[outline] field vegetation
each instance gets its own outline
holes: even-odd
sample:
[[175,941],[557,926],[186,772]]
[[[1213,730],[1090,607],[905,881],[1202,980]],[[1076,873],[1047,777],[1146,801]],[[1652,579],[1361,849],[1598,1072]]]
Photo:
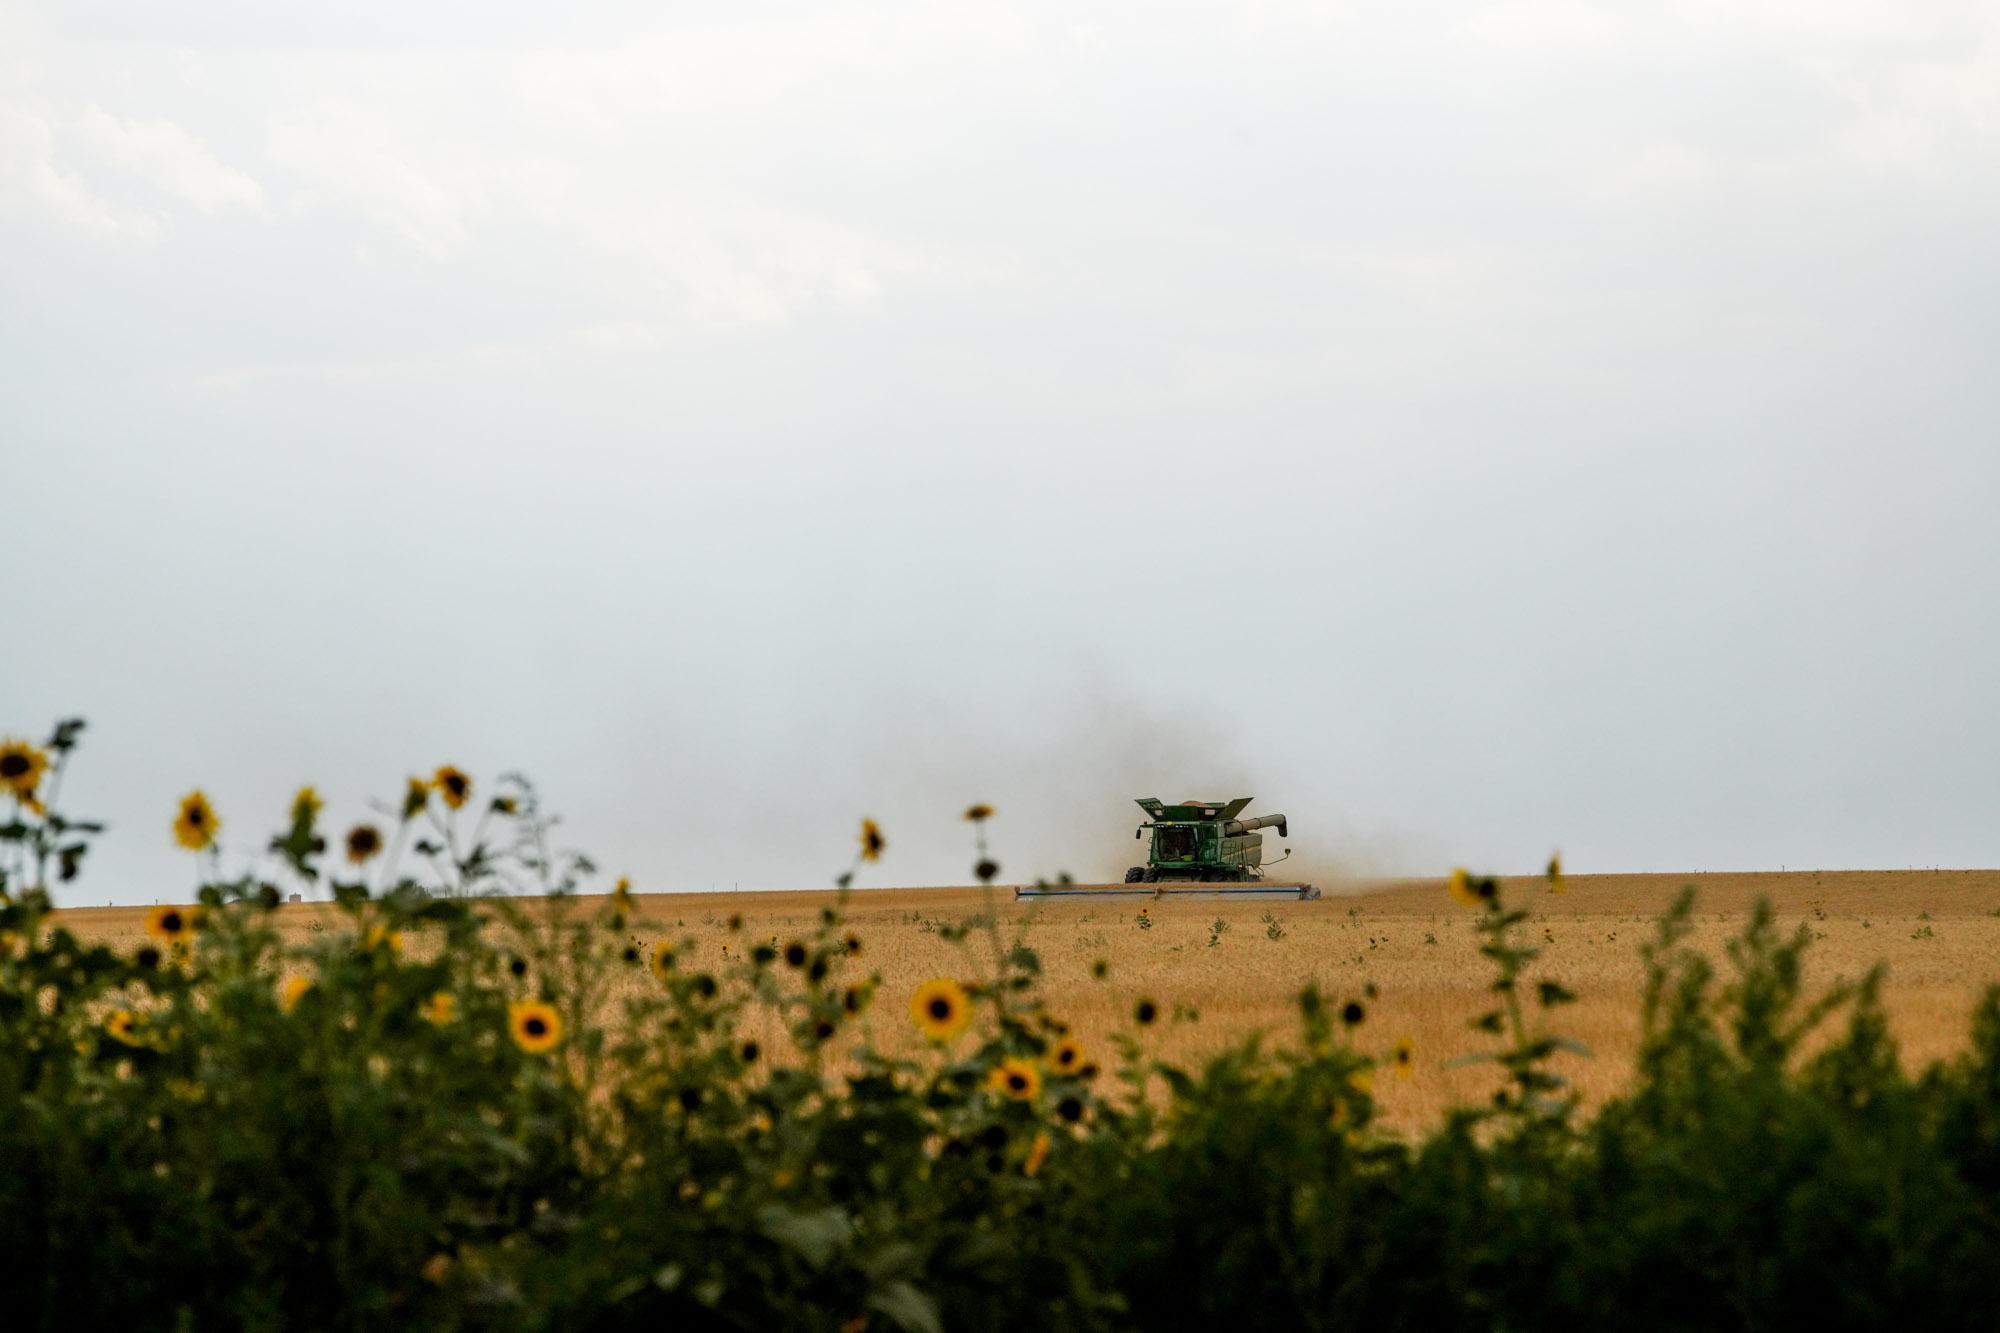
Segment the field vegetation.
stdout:
[[[190,792],[171,821],[203,872],[195,899],[134,912],[55,910],[81,877],[95,827],[60,810],[60,783],[81,731],[67,723],[45,742],[0,746],[10,817],[0,833],[0,1264],[16,1326],[576,1328],[766,1328],[1561,1327],[1614,1318],[1636,1327],[1986,1326],[2000,1287],[2000,993],[1981,989],[1995,939],[1985,876],[1821,877],[1777,913],[1738,880],[1701,897],[1634,880],[1516,882],[1468,874],[1305,904],[1100,901],[1017,908],[1001,890],[724,897],[606,893],[587,858],[557,850],[535,792],[517,778],[486,784],[449,766],[404,784],[377,824],[326,830],[316,792],[297,792],[259,860],[224,861],[224,813]],[[864,824],[850,876],[889,852],[883,829]],[[1004,851],[976,807],[969,842],[983,868]],[[1911,977],[1891,1008],[1875,957]]]

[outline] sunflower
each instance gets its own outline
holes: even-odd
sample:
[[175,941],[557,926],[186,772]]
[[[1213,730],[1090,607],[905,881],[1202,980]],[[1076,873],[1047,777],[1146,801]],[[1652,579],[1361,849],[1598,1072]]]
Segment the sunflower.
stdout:
[[911,1019],[925,1037],[936,1042],[949,1041],[962,1032],[971,1020],[971,1005],[963,988],[957,981],[946,978],[934,978],[919,985],[912,994],[910,1004]]
[[1101,958],[1093,961],[1090,967],[1091,976],[1097,980],[1103,980],[1108,977],[1109,969],[1109,961]]
[[426,808],[429,798],[430,786],[424,779],[417,777],[410,777],[407,782],[406,792],[401,811],[402,818],[408,820]]
[[292,1012],[303,997],[314,985],[313,978],[303,975],[292,975],[284,978],[279,985],[278,994],[281,1010],[286,1013]]
[[994,812],[993,807],[984,803],[980,803],[970,806],[964,813],[963,818],[967,821],[977,823],[983,822],[993,816]]
[[1559,894],[1563,892],[1565,887],[1564,874],[1559,851],[1552,854],[1545,871],[1546,878],[1551,891]]
[[0,784],[10,791],[16,799],[25,803],[31,800],[48,765],[47,752],[24,741],[10,739],[0,745]]
[[1023,1173],[1031,1178],[1037,1174],[1047,1158],[1051,1145],[1049,1135],[1045,1132],[1040,1132],[1035,1137],[1031,1144],[1023,1164]]
[[1082,1099],[1074,1094],[1063,1096],[1055,1106],[1057,1116],[1066,1123],[1073,1124],[1080,1122],[1086,1114],[1086,1106]]
[[1067,1039],[1057,1044],[1050,1056],[1050,1062],[1055,1069],[1064,1074],[1072,1074],[1085,1063],[1083,1047],[1080,1042],[1073,1039]]
[[141,1021],[137,1014],[127,1009],[118,1009],[111,1012],[105,1020],[104,1026],[107,1033],[116,1040],[127,1045],[140,1045],[140,1040],[137,1031]]
[[753,1064],[760,1058],[761,1048],[758,1042],[754,1040],[746,1040],[741,1045],[738,1052],[739,1057],[744,1064]]
[[794,968],[804,967],[808,957],[808,952],[805,945],[798,941],[792,941],[785,946],[783,953],[786,964]]
[[471,780],[462,771],[451,765],[445,765],[438,768],[433,775],[433,782],[445,804],[453,811],[462,808],[470,796],[472,788]]
[[371,923],[364,933],[362,947],[364,952],[373,952],[385,948],[390,954],[399,954],[403,946],[402,932],[378,923]]
[[176,841],[184,848],[199,852],[213,845],[220,826],[208,799],[202,791],[195,790],[182,799],[180,812],[172,826]]
[[862,860],[872,862],[878,861],[887,843],[874,819],[866,818],[862,820],[860,837],[861,849],[860,855]]
[[562,1023],[557,1011],[549,1004],[539,1001],[517,1001],[509,1004],[509,1031],[516,1044],[526,1052],[537,1054],[548,1052],[562,1040]]
[[1365,1006],[1357,1000],[1349,1000],[1344,1005],[1341,1011],[1341,1020],[1345,1025],[1350,1027],[1357,1026],[1365,1020],[1366,1014]]
[[146,925],[147,932],[155,938],[172,945],[183,944],[193,931],[195,924],[195,914],[191,909],[169,905],[155,907],[149,914]]
[[357,865],[363,864],[379,853],[382,847],[382,835],[375,826],[367,824],[354,826],[346,835],[346,853],[348,861]]
[[629,878],[623,876],[615,882],[612,897],[613,905],[617,911],[629,914],[632,909],[631,882]]
[[652,949],[649,961],[649,966],[655,977],[664,982],[675,966],[675,956],[671,943],[661,939]]
[[432,994],[419,1008],[419,1014],[426,1021],[435,1026],[444,1026],[455,1021],[458,1014],[458,1007],[456,997],[448,991],[439,991]]
[[1414,1071],[1414,1045],[1410,1038],[1404,1037],[1398,1040],[1392,1050],[1391,1062],[1397,1077],[1407,1079]]
[[850,933],[845,937],[844,945],[846,953],[852,956],[857,956],[862,952],[863,946],[862,940],[858,935]]
[[1448,883],[1448,891],[1455,900],[1466,906],[1481,907],[1490,905],[1497,894],[1497,886],[1490,877],[1474,877],[1463,867],[1456,867],[1451,873]]
[[323,807],[323,802],[319,797],[314,787],[308,785],[300,788],[295,795],[291,810],[292,817],[295,822],[308,822],[315,818]]
[[1041,1077],[1036,1068],[1029,1062],[1018,1058],[1007,1058],[989,1072],[987,1083],[989,1089],[1016,1101],[1030,1101],[1040,1093]]
[[1157,1020],[1159,1011],[1157,1003],[1149,998],[1142,998],[1136,1004],[1134,1010],[1135,1021],[1142,1026],[1149,1026]]
[[144,945],[134,952],[133,959],[135,965],[144,970],[150,971],[155,970],[161,965],[162,959],[161,951],[153,945]]

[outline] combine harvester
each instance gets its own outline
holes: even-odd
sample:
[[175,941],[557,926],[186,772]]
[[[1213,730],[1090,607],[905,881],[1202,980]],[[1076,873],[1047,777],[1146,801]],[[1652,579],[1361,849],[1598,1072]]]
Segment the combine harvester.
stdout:
[[1015,888],[1016,898],[1060,898],[1109,896],[1249,898],[1311,900],[1321,897],[1319,889],[1309,884],[1274,882],[1263,877],[1264,862],[1262,829],[1275,826],[1281,838],[1288,836],[1286,816],[1280,813],[1242,821],[1238,817],[1254,798],[1214,801],[1187,800],[1172,806],[1150,797],[1136,801],[1149,817],[1134,836],[1142,839],[1149,828],[1153,833],[1147,864],[1128,869],[1123,885],[1040,884]]

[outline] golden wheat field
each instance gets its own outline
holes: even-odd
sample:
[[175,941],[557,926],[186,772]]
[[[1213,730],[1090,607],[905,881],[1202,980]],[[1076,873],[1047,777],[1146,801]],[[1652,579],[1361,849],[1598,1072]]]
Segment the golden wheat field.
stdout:
[[[1163,1016],[1143,1039],[1157,1054],[1186,1063],[1260,1028],[1282,1042],[1296,1030],[1294,996],[1312,980],[1338,1001],[1378,988],[1358,1036],[1363,1047],[1384,1055],[1400,1037],[1415,1044],[1410,1077],[1377,1079],[1377,1093],[1391,1125],[1419,1127],[1455,1101],[1480,1101],[1491,1091],[1491,1073],[1480,1067],[1444,1068],[1447,1059],[1481,1049],[1483,1037],[1466,1026],[1484,1007],[1490,970],[1477,953],[1473,911],[1451,902],[1440,881],[1391,881],[1342,885],[1315,902],[1118,898],[1017,903],[1010,889],[945,888],[856,890],[848,899],[847,926],[863,940],[862,964],[882,974],[882,992],[865,1023],[880,1044],[914,1044],[903,1001],[917,982],[939,974],[975,978],[991,961],[984,937],[953,946],[936,929],[995,905],[1004,933],[1022,926],[1043,962],[1046,997],[1090,1048],[1108,1058],[1110,1035],[1140,1032],[1130,1017],[1139,998],[1155,999]],[[1507,899],[1533,908],[1530,938],[1545,950],[1537,969],[1579,993],[1578,1003],[1553,1012],[1553,1029],[1587,1044],[1592,1057],[1560,1056],[1558,1067],[1592,1102],[1619,1090],[1630,1074],[1638,1030],[1641,941],[1683,883],[1697,887],[1695,943],[1717,958],[1757,897],[1770,897],[1787,932],[1802,923],[1815,933],[1807,974],[1814,984],[1859,975],[1877,960],[1889,965],[1886,1004],[1907,1065],[1949,1055],[1964,1045],[1970,1013],[1983,988],[2000,976],[2000,871],[1933,871],[1571,876],[1560,895],[1529,879],[1504,881]],[[695,935],[699,959],[713,967],[751,942],[809,935],[834,893],[812,892],[637,894],[639,937]],[[86,936],[133,948],[144,934],[144,907],[68,910],[63,922]],[[284,927],[302,931],[333,914],[330,905],[304,904],[279,909]],[[1091,975],[1099,958],[1110,964],[1105,981]],[[740,935],[726,927],[734,913],[744,918]]]

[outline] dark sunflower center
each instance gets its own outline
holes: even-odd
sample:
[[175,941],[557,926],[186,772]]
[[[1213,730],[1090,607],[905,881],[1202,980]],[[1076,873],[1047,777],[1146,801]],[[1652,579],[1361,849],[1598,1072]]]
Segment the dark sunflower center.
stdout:
[[1057,1063],[1064,1068],[1074,1063],[1075,1055],[1073,1051],[1066,1050],[1058,1051],[1057,1058]]
[[1010,1090],[1017,1092],[1023,1091],[1027,1086],[1027,1079],[1019,1073],[1011,1073],[1006,1080]]
[[943,997],[936,997],[929,1002],[928,1009],[929,1014],[934,1020],[943,1021],[949,1018],[952,1012],[952,1006],[949,1000]]
[[177,933],[182,929],[183,921],[181,915],[175,912],[168,912],[161,917],[161,928],[168,933]]
[[0,776],[15,778],[25,775],[29,770],[30,766],[27,756],[19,753],[11,752],[0,756]]
[[454,795],[462,795],[466,785],[466,780],[462,777],[455,775],[446,778],[445,783],[446,788]]
[[539,1017],[529,1017],[524,1021],[523,1028],[525,1033],[532,1037],[542,1037],[547,1031],[546,1021]]

